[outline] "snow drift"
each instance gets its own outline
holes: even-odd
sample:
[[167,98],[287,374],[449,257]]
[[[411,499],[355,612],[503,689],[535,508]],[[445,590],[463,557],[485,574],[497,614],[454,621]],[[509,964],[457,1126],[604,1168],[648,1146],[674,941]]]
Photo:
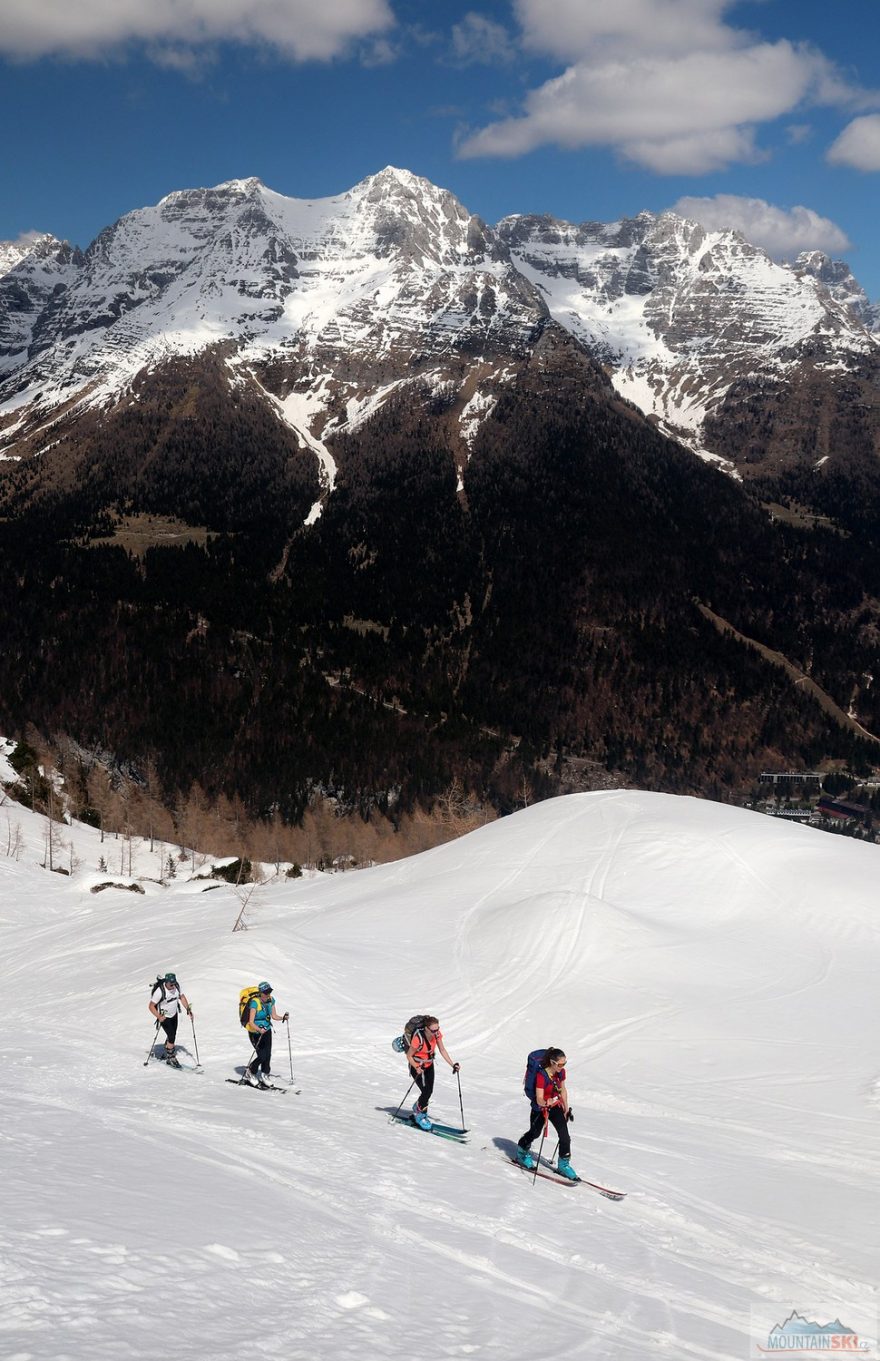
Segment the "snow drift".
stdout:
[[[102,1361],[123,1352],[146,1360],[169,1346],[192,1357],[231,1361],[262,1343],[279,1358],[597,1357],[638,1361],[652,1354],[740,1359],[748,1354],[751,1309],[785,1315],[824,1304],[843,1320],[875,1318],[878,1249],[878,849],[703,801],[615,791],[553,799],[416,858],[369,871],[260,886],[249,900],[246,932],[230,932],[241,904],[232,888],[178,878],[166,887],[144,880],[144,896],[112,888],[92,895],[101,847],[90,828],[69,829],[81,866],[67,879],[40,870],[42,820],[8,803],[0,818],[23,827],[24,853],[0,859],[4,953],[4,1099],[1,1333],[6,1357]],[[521,1085],[525,1054],[545,1042],[565,1047],[574,1112],[572,1163],[581,1174],[630,1193],[615,1205],[583,1187],[534,1186],[503,1158],[528,1121]],[[413,1011],[435,1010],[461,1074],[470,1143],[461,1148],[387,1122],[407,1086],[404,1064],[389,1044]],[[234,1011],[239,987],[265,975],[291,1017],[296,1096],[226,1086],[249,1054]],[[194,1006],[202,1075],[143,1066],[150,1038],[148,983],[173,967]],[[457,1124],[458,1090],[441,1061],[432,1113]],[[274,1071],[290,1077],[284,1028],[275,1037]],[[194,1038],[185,1018],[179,1036],[190,1063]]]

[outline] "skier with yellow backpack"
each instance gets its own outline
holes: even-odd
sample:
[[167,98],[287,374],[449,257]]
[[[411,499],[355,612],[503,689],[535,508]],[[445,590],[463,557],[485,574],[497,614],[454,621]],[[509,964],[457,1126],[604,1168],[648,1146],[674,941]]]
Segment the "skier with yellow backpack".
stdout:
[[241,1024],[247,1029],[255,1055],[246,1068],[241,1080],[242,1084],[254,1085],[262,1089],[271,1088],[272,1021],[288,1023],[289,1011],[280,1016],[277,1012],[271,984],[263,980],[256,987],[250,986],[241,990],[239,1002],[239,1016]]

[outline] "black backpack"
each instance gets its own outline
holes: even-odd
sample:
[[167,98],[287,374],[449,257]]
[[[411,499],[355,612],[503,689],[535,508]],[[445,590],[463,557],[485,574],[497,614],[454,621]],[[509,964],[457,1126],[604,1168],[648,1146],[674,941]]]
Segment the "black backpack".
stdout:
[[419,1014],[410,1018],[405,1025],[403,1034],[392,1041],[392,1048],[397,1052],[405,1052],[409,1047],[416,1032],[424,1029],[426,1019],[424,1015]]
[[[153,993],[157,987],[160,989],[160,998],[157,1004],[160,1007],[165,1000],[166,996],[165,978],[161,976],[157,976],[156,980],[150,986],[150,999],[152,1000]],[[176,985],[179,994],[183,991],[179,982],[179,980]]]
[[419,1031],[424,1029],[426,1017],[420,1014],[412,1017],[408,1020],[404,1028],[404,1036],[408,1048],[411,1043],[414,1035]]

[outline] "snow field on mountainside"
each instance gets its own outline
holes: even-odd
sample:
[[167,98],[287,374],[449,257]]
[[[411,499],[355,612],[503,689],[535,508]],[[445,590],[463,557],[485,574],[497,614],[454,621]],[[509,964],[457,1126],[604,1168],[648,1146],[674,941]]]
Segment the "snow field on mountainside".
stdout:
[[[877,849],[708,802],[631,791],[551,799],[424,855],[367,871],[258,886],[247,905],[248,930],[231,933],[241,903],[233,888],[185,880],[91,893],[102,848],[97,831],[67,828],[81,863],[70,879],[41,870],[45,820],[7,803],[24,836],[21,855],[0,858],[0,924],[4,954],[0,1353],[17,1361],[93,1361],[173,1350],[207,1361],[230,1361],[261,1344],[283,1358],[603,1357],[611,1361],[748,1356],[750,1309],[828,1306],[842,1319],[876,1317],[876,1263],[880,1257]],[[581,1175],[628,1192],[618,1204],[587,1189],[531,1182],[505,1159],[529,1119],[521,1087],[525,1053],[547,1043],[565,1047],[574,1120],[572,1162]],[[389,1045],[410,1013],[437,1012],[451,1056],[459,1061],[470,1142],[463,1148],[387,1121],[407,1087],[405,1064]],[[290,1009],[296,1096],[230,1087],[251,1051],[235,1015],[239,988],[267,976],[282,1010]],[[202,1073],[176,1072],[146,1058],[153,1027],[147,1008],[150,979],[172,968],[192,1001]],[[432,1114],[458,1125],[458,1087],[441,1060]],[[286,1027],[277,1027],[272,1067],[280,1082],[290,1078]],[[182,1062],[194,1062],[193,1030],[182,1018]]]

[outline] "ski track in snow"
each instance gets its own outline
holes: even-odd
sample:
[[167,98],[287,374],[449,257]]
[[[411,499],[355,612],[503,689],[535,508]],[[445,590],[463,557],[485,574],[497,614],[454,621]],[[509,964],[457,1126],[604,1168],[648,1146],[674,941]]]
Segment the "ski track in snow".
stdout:
[[[833,1300],[837,1312],[876,1309],[878,1138],[876,850],[696,800],[620,792],[551,800],[416,859],[353,874],[263,886],[254,893],[247,932],[230,933],[239,903],[226,886],[202,898],[184,879],[133,901],[127,892],[87,893],[94,873],[63,881],[40,870],[42,821],[15,806],[27,843],[20,861],[0,858],[6,973],[0,1046],[6,1078],[0,1153],[5,1212],[0,1227],[0,1353],[6,1361],[114,1361],[121,1354],[152,1360],[169,1334],[177,1351],[212,1361],[239,1359],[263,1332],[283,1358],[485,1357],[521,1361],[536,1355],[640,1361],[652,1353],[714,1360],[748,1355],[749,1305]],[[623,1203],[525,1178],[503,1160],[528,1121],[520,1086],[526,1052],[545,1042],[568,1047],[574,1165],[586,1177],[629,1192]],[[410,1011],[436,1009],[452,1056],[460,1058],[468,1144],[459,1146],[389,1123],[408,1076],[389,1043]],[[232,1010],[239,986],[263,974],[275,981],[280,1010],[291,1008],[297,1097],[228,1087],[251,1052]],[[147,1058],[149,978],[173,965],[194,1005],[202,1073],[175,1072]],[[437,1117],[458,1124],[458,1087],[441,1061],[433,1106]],[[77,852],[89,866],[101,854],[96,831],[76,828]],[[289,1078],[286,1028],[277,1027],[272,1068]],[[183,1063],[195,1063],[192,1028],[184,1016],[179,1033]]]

